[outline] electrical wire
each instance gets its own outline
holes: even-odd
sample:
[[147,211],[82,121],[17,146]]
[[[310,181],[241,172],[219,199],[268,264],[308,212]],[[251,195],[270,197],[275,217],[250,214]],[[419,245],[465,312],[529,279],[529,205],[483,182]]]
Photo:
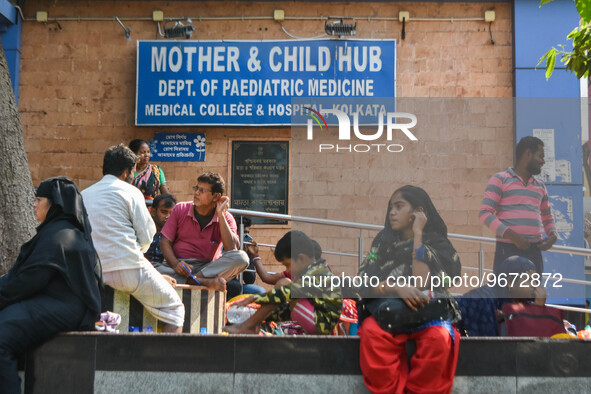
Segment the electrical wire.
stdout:
[[[188,18],[197,21],[210,21],[235,20],[239,21],[256,20],[274,20],[274,16],[228,16],[216,17],[194,16],[179,16],[177,17],[165,17],[164,20],[172,21]],[[484,17],[443,17],[433,18],[411,17],[407,22],[415,21],[428,22],[458,22],[485,21]],[[49,17],[48,21],[104,21],[112,21],[114,17],[79,17]],[[389,21],[398,22],[400,17],[352,16],[346,17],[348,18],[369,22],[374,21]],[[325,16],[314,16],[308,17],[302,16],[292,17],[286,16],[284,20],[313,20],[324,21],[328,18]],[[153,21],[153,17],[120,17],[120,21]],[[23,21],[32,22],[36,22],[36,17],[26,18],[23,17]]]
[[317,39],[329,36],[327,34],[317,35],[319,36],[307,37],[301,37],[295,36],[288,32],[285,28],[281,22],[280,25],[285,34],[294,39]]
[[25,21],[25,18],[22,11],[21,7],[17,5],[13,5],[15,9],[17,9],[21,17],[21,20]]

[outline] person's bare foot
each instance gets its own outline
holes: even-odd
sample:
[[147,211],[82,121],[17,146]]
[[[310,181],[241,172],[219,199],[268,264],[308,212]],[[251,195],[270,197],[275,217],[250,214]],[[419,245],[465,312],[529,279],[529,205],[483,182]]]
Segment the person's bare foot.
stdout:
[[227,332],[230,334],[257,334],[259,330],[259,325],[255,325],[245,324],[249,322],[247,321],[242,323],[230,325],[224,327],[223,331]]
[[226,290],[226,281],[225,279],[221,277],[216,277],[208,287],[210,289],[225,292]]
[[[223,277],[209,278],[204,278],[198,277],[199,282],[200,280],[200,285],[207,287],[210,290],[226,292],[226,281]],[[189,279],[187,283],[191,284],[195,282]]]

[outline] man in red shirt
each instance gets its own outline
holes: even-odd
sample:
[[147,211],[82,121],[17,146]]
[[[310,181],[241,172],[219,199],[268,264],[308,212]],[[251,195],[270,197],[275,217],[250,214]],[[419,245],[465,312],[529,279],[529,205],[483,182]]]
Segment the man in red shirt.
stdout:
[[496,274],[500,273],[499,269],[505,259],[514,255],[525,257],[535,264],[537,273],[543,274],[543,261],[541,252],[550,249],[557,240],[557,232],[546,188],[543,182],[533,176],[540,174],[544,163],[544,144],[542,140],[532,136],[526,136],[519,141],[516,148],[516,165],[503,172],[493,175],[486,188],[479,215],[479,220],[496,233],[497,239],[493,269]]
[[[197,178],[197,185],[193,187],[195,192],[193,201],[177,203],[162,230],[161,250],[167,262],[180,278],[190,278],[189,270],[201,284],[213,290],[226,291],[226,281],[234,277],[248,267],[249,260],[247,254],[239,249],[239,242],[236,223],[232,215],[227,211],[229,206],[229,197],[224,196],[225,186],[223,178],[218,173],[204,173]],[[194,280],[190,279],[188,283],[194,284]],[[223,245],[223,256],[221,251]]]

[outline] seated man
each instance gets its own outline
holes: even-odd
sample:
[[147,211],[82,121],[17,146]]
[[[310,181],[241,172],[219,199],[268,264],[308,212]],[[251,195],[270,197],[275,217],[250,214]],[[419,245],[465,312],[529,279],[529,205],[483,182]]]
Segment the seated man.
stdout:
[[[238,250],[239,244],[236,223],[232,215],[227,211],[229,206],[229,198],[223,195],[225,188],[224,180],[218,173],[204,173],[198,177],[193,201],[177,203],[162,230],[161,250],[168,264],[177,274],[187,278],[191,276],[189,271],[196,276],[199,283],[213,290],[225,291],[227,281],[246,269],[248,265],[248,257],[244,251]],[[222,244],[225,251],[222,256],[221,250]],[[194,284],[194,280],[190,279],[188,283]]]
[[170,215],[177,202],[176,198],[171,194],[161,194],[155,197],[151,205],[148,209],[156,226],[156,233],[148,250],[144,255],[152,264],[157,271],[164,275],[174,277],[176,273],[170,266],[164,263],[164,257],[160,248],[162,235],[161,231]]
[[146,207],[144,197],[140,191],[129,183],[133,174],[137,158],[126,146],[121,144],[107,149],[104,157],[103,168],[104,177],[98,182],[81,192],[87,210],[92,230],[91,234],[95,248],[102,264],[104,283],[115,289],[130,293],[153,315],[164,323],[163,332],[181,332],[185,314],[184,307],[176,291],[154,268],[142,254],[148,249],[156,230],[154,223]]

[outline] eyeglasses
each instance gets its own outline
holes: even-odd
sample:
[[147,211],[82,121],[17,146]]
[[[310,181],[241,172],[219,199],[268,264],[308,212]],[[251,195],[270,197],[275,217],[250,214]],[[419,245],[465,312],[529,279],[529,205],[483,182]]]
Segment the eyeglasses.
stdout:
[[211,190],[206,190],[208,189],[201,188],[197,186],[193,186],[192,188],[195,192],[199,192],[201,194],[208,192],[211,192]]

